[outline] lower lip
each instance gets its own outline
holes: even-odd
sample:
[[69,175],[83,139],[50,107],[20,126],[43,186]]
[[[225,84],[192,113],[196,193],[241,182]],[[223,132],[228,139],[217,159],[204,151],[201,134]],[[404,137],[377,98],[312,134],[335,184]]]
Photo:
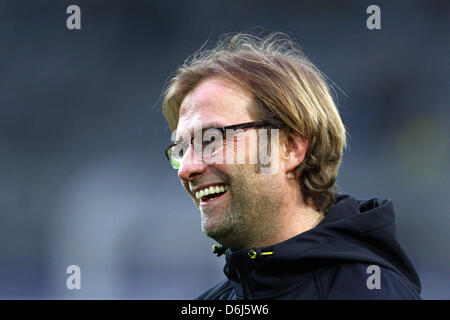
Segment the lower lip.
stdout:
[[221,199],[226,195],[228,194],[228,189],[226,192],[217,197],[210,199],[206,201],[204,201],[200,200],[200,205],[202,206],[206,206],[211,205],[215,203]]

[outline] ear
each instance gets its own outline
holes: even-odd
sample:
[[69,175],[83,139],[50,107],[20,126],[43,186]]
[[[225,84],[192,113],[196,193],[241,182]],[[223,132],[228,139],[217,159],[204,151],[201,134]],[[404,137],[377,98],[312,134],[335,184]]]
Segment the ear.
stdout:
[[280,156],[283,170],[286,175],[290,178],[294,178],[295,176],[294,169],[300,165],[304,160],[307,152],[309,140],[302,136],[298,133],[294,131],[283,134],[281,152]]

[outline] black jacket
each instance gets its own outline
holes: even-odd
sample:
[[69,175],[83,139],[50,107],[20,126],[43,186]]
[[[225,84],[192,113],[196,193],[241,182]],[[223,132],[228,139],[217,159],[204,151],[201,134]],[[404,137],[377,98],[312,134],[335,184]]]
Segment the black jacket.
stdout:
[[314,228],[276,245],[249,250],[245,249],[236,251],[225,249],[226,264],[223,270],[227,278],[202,294],[197,299],[346,299],[420,299],[420,280],[413,266],[395,237],[395,220],[392,203],[389,199],[377,198],[361,201],[347,195],[338,195],[336,204],[327,213],[324,219]]

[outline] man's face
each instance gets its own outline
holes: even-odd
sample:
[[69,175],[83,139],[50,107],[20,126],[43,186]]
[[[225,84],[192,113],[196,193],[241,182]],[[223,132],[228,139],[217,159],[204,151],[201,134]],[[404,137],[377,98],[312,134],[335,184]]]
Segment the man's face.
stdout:
[[[208,236],[230,248],[237,249],[244,247],[250,242],[268,236],[268,230],[274,230],[273,215],[284,199],[279,172],[269,175],[260,175],[258,164],[251,164],[247,161],[243,164],[236,164],[216,163],[202,159],[194,152],[194,148],[190,146],[181,163],[178,173],[179,178],[201,213],[202,230]],[[213,127],[219,127],[260,120],[254,118],[251,114],[253,100],[251,96],[232,83],[220,78],[208,78],[200,83],[186,96],[181,105],[177,132],[177,136],[189,134],[192,138],[195,126],[201,125],[203,129]],[[247,139],[246,150],[236,150],[236,143],[224,141],[224,147],[223,151],[246,152],[246,158],[257,152],[258,134],[258,129],[246,129],[243,133],[237,135],[236,139]],[[217,191],[222,187],[225,193],[216,193],[197,199],[196,193],[205,189]]]

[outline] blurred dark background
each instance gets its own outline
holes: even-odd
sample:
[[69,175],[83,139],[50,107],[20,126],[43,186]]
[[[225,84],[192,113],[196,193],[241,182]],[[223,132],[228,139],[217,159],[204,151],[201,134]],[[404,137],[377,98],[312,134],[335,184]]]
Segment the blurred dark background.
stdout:
[[[161,95],[168,78],[184,60],[208,41],[213,44],[222,33],[241,31],[255,26],[290,33],[310,58],[338,87],[335,96],[350,137],[338,181],[341,192],[350,193],[359,198],[382,196],[393,199],[397,215],[398,237],[420,274],[423,286],[422,297],[428,299],[450,299],[449,118],[449,19],[450,1],[107,1],[0,1],[0,299],[191,299],[222,278],[223,258],[217,258],[209,252],[212,242],[201,233],[199,215],[164,156],[163,150],[170,142],[170,131],[161,114]],[[81,7],[81,30],[71,31],[66,28],[66,9],[71,3]],[[67,290],[65,269],[72,263],[81,267],[81,290]],[[368,30],[366,7],[376,3],[381,9],[381,30]]]

